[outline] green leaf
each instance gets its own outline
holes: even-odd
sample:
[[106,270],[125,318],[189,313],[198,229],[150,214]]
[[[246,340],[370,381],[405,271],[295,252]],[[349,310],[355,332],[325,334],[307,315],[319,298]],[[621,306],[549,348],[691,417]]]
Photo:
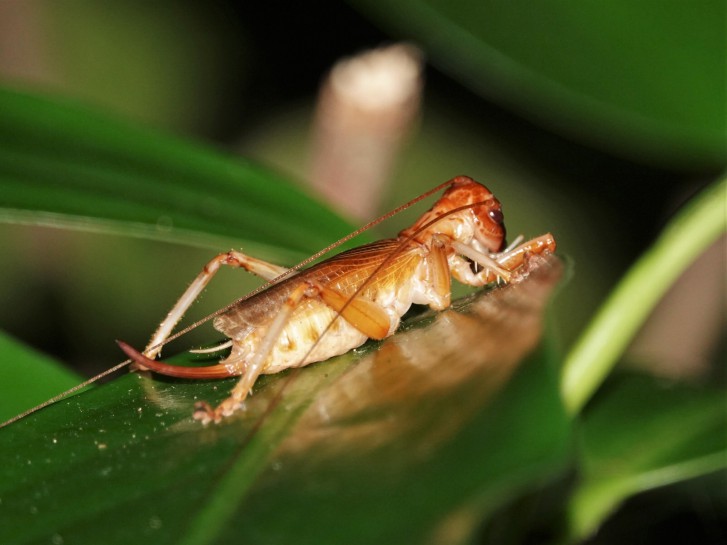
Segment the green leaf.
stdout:
[[218,249],[245,243],[247,251],[255,255],[272,255],[294,259],[304,257],[350,232],[352,227],[280,177],[243,159],[228,157],[217,152],[95,113],[76,105],[0,89],[0,221],[81,229],[144,237]]
[[423,44],[432,62],[478,92],[577,139],[641,160],[674,167],[711,168],[724,166],[726,134],[724,38],[725,3],[721,1],[680,2],[613,0],[606,2],[574,2],[548,1],[528,2],[496,1],[402,0],[394,5],[368,0],[356,0],[352,3],[394,30],[400,36]]
[[83,379],[52,359],[19,343],[4,332],[0,331],[0,354],[2,354],[2,365],[0,365],[0,382],[3,386],[0,398],[0,423],[48,399],[58,393],[74,386]]
[[518,492],[561,473],[569,457],[569,422],[559,398],[556,366],[548,349],[538,349],[545,303],[560,273],[555,264],[541,267],[522,283],[482,293],[443,313],[412,318],[398,335],[341,357],[291,372],[262,377],[243,412],[217,426],[204,427],[190,418],[194,399],[221,400],[235,381],[189,382],[130,375],[56,404],[0,430],[0,497],[4,509],[0,522],[0,542],[11,544],[46,542],[83,543],[279,543],[407,543],[467,541],[484,516]]
[[570,502],[569,515],[571,537],[578,542],[589,537],[623,500],[637,493],[707,474],[727,467],[727,414],[724,409],[727,391],[657,383],[652,377],[622,376],[605,386],[603,391],[585,410],[582,429],[582,469],[581,482]]
[[648,315],[667,290],[683,271],[727,229],[727,218],[725,214],[725,200],[727,196],[727,178],[723,178],[704,191],[684,207],[670,223],[650,249],[630,269],[593,319],[568,355],[563,366],[562,379],[563,396],[567,407],[573,412],[578,412],[616,364],[621,355]]

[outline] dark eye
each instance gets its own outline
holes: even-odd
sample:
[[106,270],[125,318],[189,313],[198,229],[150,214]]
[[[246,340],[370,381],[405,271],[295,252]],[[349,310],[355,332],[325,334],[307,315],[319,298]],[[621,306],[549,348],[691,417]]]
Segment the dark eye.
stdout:
[[503,214],[501,210],[499,209],[493,209],[488,211],[488,214],[491,219],[497,224],[502,224],[504,220]]

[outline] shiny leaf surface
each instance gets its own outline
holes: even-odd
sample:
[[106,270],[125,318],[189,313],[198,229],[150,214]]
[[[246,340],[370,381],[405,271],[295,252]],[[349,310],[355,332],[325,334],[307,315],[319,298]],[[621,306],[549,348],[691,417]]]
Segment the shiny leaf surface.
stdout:
[[83,380],[79,376],[52,359],[24,345],[0,330],[0,354],[2,354],[2,364],[0,364],[0,382],[3,386],[0,398],[0,422],[3,422],[24,410],[43,402],[58,393],[74,386]]
[[203,427],[190,418],[194,399],[221,400],[233,382],[186,382],[129,375],[43,410],[0,431],[0,450],[5,463],[0,471],[0,498],[5,507],[0,523],[0,542],[31,543],[62,539],[64,543],[225,543],[235,540],[270,543],[319,543],[422,542],[427,540],[454,543],[466,540],[488,512],[529,483],[553,477],[565,468],[569,452],[569,423],[558,394],[558,381],[549,350],[538,347],[545,303],[559,275],[559,263],[544,264],[524,282],[490,291],[459,303],[454,310],[412,318],[398,335],[348,355],[295,371],[261,378],[243,413],[218,426]]

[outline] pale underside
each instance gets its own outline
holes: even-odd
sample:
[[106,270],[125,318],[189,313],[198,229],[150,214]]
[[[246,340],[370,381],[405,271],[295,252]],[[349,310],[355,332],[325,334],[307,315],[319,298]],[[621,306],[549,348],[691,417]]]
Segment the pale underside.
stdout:
[[[389,335],[397,329],[401,317],[413,303],[429,304],[431,299],[423,256],[425,251],[416,244],[409,243],[402,250],[400,240],[390,239],[363,246],[338,255],[298,274],[291,279],[270,288],[228,311],[214,320],[214,327],[233,340],[231,355],[223,362],[235,375],[244,372],[246,362],[267,332],[271,322],[293,290],[303,282],[310,281],[333,289],[346,296],[351,296],[363,285],[363,289],[357,295],[375,303],[384,309],[390,320]],[[305,298],[294,310],[263,366],[262,373],[269,374],[291,367],[299,367],[344,353],[363,344],[368,337],[350,324],[335,311],[317,298]],[[325,331],[325,341],[313,346]],[[391,260],[380,270],[376,270],[387,258]],[[391,252],[401,249],[393,258]]]

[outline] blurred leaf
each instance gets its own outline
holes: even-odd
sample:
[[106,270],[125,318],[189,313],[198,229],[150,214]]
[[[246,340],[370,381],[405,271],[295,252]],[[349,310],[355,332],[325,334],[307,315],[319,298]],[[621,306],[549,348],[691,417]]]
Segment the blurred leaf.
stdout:
[[295,371],[261,378],[242,413],[220,425],[204,428],[190,418],[194,399],[221,400],[234,382],[186,382],[129,375],[53,406],[0,430],[0,497],[4,506],[0,524],[0,542],[11,544],[44,542],[85,543],[291,543],[455,543],[465,541],[488,513],[517,492],[562,471],[569,457],[569,423],[560,401],[554,362],[547,350],[534,351],[541,335],[543,307],[560,272],[556,262],[542,267],[522,283],[482,293],[457,305],[458,309],[412,319],[398,335],[341,357]]
[[13,339],[4,332],[0,331],[0,352],[2,359],[0,366],[0,382],[3,386],[0,398],[0,423],[48,399],[59,392],[72,387],[79,383],[82,379],[77,375],[52,359],[25,346]]
[[0,89],[0,221],[109,232],[210,247],[217,249],[245,243],[247,250],[256,255],[282,255],[292,260],[304,257],[351,231],[351,227],[326,208],[274,174],[243,159],[227,157],[217,152],[97,114],[72,104]]
[[433,62],[478,92],[580,140],[644,161],[670,166],[713,168],[725,165],[725,94],[724,35],[725,5],[723,1],[680,2],[612,0],[608,2],[516,2],[499,0],[484,2],[429,0],[405,0],[394,5],[366,0],[352,0],[360,9],[393,28],[401,37],[422,43]]
[[727,468],[727,414],[724,407],[727,394],[724,390],[690,388],[682,385],[663,385],[648,377],[622,376],[607,385],[585,412],[582,431],[582,481],[571,501],[570,510],[570,522],[572,537],[578,541],[585,539],[627,498],[637,493]]
[[151,122],[153,125],[208,132],[220,114],[220,102],[226,94],[235,92],[239,80],[245,78],[250,47],[243,29],[222,5],[210,10],[194,2],[147,2],[143,0],[130,0],[110,6],[95,0],[77,0],[67,3],[45,0],[39,0],[34,11],[42,26],[42,35],[37,47],[43,51],[53,52],[53,64],[47,77],[52,77],[54,89],[121,114],[126,118]]
[[616,364],[623,352],[655,306],[667,290],[695,259],[727,231],[727,218],[725,214],[725,199],[727,195],[727,177],[713,184],[689,202],[669,223],[652,246],[631,268],[594,317],[563,363],[562,386],[564,401],[571,412],[578,412]]

